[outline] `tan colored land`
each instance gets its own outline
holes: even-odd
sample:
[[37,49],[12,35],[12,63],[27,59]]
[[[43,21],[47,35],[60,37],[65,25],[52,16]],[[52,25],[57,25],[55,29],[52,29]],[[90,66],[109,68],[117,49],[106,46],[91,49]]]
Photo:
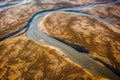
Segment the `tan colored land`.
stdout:
[[[44,80],[60,80],[64,79],[71,80],[101,80],[99,79],[103,80],[105,79],[93,75],[79,66],[65,59],[65,55],[61,55],[60,52],[55,50],[55,49],[35,43],[27,38],[26,35],[22,36],[8,39],[8,40],[1,42],[0,43],[0,79],[3,80],[9,79],[10,80],[16,80],[14,79],[21,80],[35,80],[39,79]],[[120,47],[119,34],[116,33],[110,30],[107,26],[100,22],[90,18],[82,16],[78,16],[61,13],[55,13],[49,16],[48,16],[44,22],[46,30],[48,31],[50,35],[75,43],[85,46],[89,49],[92,56],[92,57],[96,57],[102,59],[107,62],[111,63],[115,67],[120,69],[120,54],[119,56]],[[81,2],[81,0],[69,0],[73,2],[63,4],[63,2],[53,4],[51,3],[35,3],[27,4],[20,6],[8,9],[5,10],[0,12],[0,38],[1,38],[7,34],[8,34],[15,31],[24,26],[32,15],[37,12],[42,10],[55,8],[68,6],[83,5],[90,3],[98,2],[103,0],[88,0],[85,2]]]
[[[69,7],[77,5],[84,5],[90,3],[98,2],[102,2],[103,0],[85,0],[86,1],[80,0],[65,0],[67,1],[61,0],[43,0],[41,1],[37,0],[33,0],[31,3],[19,6],[12,8],[7,9],[2,11],[0,11],[0,38],[1,38],[8,34],[17,30],[25,25],[32,15],[39,11],[45,10],[46,9],[50,9],[62,7]],[[13,2],[15,1],[11,1],[6,4],[8,4],[12,2]],[[105,1],[111,1],[109,0],[104,0]]]
[[55,13],[51,14],[43,20],[44,25],[46,29],[49,34],[50,35],[55,37],[60,38],[67,41],[81,45],[87,47],[90,52],[90,56],[95,57],[93,58],[98,58],[107,63],[109,63],[115,68],[120,70],[120,38],[119,36],[120,34],[115,32],[108,27],[108,25],[107,25],[102,22],[98,21],[98,20],[83,16],[79,16],[65,13]]
[[119,6],[120,8],[120,3],[115,3],[117,4],[109,4],[105,5],[92,8],[84,10],[81,10],[87,12],[88,12],[95,15],[100,17],[109,19],[114,20],[120,20],[120,11],[119,13],[120,9]]
[[47,10],[48,6],[49,8],[53,6],[51,5],[47,5],[47,6],[40,4],[40,5],[26,4],[28,5],[24,5],[8,9],[5,10],[0,12],[0,38],[4,37],[5,35],[15,31],[22,27],[24,27],[27,23],[27,22],[30,18],[31,16],[32,18],[32,15],[39,11],[43,10],[45,7]]
[[102,6],[100,6],[88,9],[85,10],[81,10],[84,12],[88,12],[89,13],[97,16],[100,17],[112,20],[116,20],[119,22],[115,22],[114,25],[120,29],[120,3],[116,3],[114,4],[109,4]]
[[[20,28],[26,26],[24,25],[28,23],[27,22],[30,18],[33,15],[37,12],[47,9],[58,8],[58,7],[69,6],[67,5],[65,5],[59,6],[64,3],[55,4],[47,3],[39,3],[31,2],[31,3],[15,7],[11,8],[1,11],[0,12],[0,38],[4,37],[6,35],[19,29]],[[71,4],[68,5],[70,6],[74,6]]]
[[[41,3],[48,3],[57,4],[63,3],[64,6],[70,4],[70,3],[80,5],[84,5],[92,3],[101,2],[112,1],[110,0],[42,0]],[[63,4],[61,4],[61,5],[62,5]],[[60,6],[60,5],[59,4],[59,6]]]
[[83,69],[79,66],[73,63],[66,60],[64,56],[60,56],[60,53],[54,49],[50,48],[46,46],[41,45],[31,41],[25,36],[22,36],[13,38],[10,39],[0,43],[0,79],[3,80],[7,79],[12,80],[39,80],[61,80],[65,79],[70,80],[98,80],[102,79],[103,80],[102,78],[95,76]]

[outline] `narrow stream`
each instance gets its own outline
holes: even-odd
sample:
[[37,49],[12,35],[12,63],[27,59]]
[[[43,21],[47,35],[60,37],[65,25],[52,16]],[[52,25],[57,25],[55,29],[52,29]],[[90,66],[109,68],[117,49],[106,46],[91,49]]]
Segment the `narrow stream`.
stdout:
[[33,0],[22,0],[18,1],[13,4],[6,4],[11,1],[13,0],[9,0],[5,2],[1,2],[0,5],[3,5],[1,6],[0,7],[0,11],[2,11],[6,9],[16,7],[21,5],[27,3],[31,2]]

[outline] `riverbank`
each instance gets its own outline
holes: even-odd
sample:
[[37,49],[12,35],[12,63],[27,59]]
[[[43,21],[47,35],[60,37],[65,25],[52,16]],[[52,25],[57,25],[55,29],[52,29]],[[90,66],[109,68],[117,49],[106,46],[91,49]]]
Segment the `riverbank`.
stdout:
[[[119,47],[119,43],[117,39],[116,38],[116,43],[112,41],[114,40],[115,41],[113,37],[112,38],[108,35],[112,35],[115,36],[112,31],[108,26],[101,22],[97,21],[97,20],[82,16],[77,16],[69,14],[63,13],[54,13],[45,18],[43,21],[43,22],[45,26],[44,26],[47,30],[50,36],[54,36],[54,37],[62,39],[69,42],[69,41],[87,47],[87,48],[90,52],[90,54],[91,56],[99,58],[99,59],[105,61],[103,62],[110,63],[119,73],[119,58],[117,58],[118,56],[115,57],[114,55],[120,55],[116,52],[120,51],[114,48],[117,47]],[[108,49],[108,46],[110,50],[106,50]],[[113,66],[116,65],[116,67]],[[116,44],[117,46],[114,45]],[[111,44],[111,48],[110,46]],[[110,45],[107,45],[108,44]],[[108,52],[109,51],[111,52]]]
[[[55,47],[56,48],[62,49],[61,50],[63,53],[64,51],[66,55],[70,57],[68,58],[72,59],[70,60],[80,65],[85,69],[86,69],[92,73],[95,73],[93,74],[98,75],[106,77],[113,79],[117,79],[118,77],[116,75],[106,68],[103,67],[99,65],[93,60],[89,57],[85,55],[81,54],[77,54],[80,52],[78,52],[72,48],[52,38],[46,35],[42,32],[39,31],[38,24],[41,19],[39,18],[42,14],[42,17],[40,18],[44,17],[45,15],[45,13],[55,11],[55,9],[53,9],[51,10],[46,10],[39,12],[32,16],[28,22],[25,27],[27,27],[28,31],[27,29],[27,34],[30,39],[38,43],[40,43],[41,38],[43,38],[44,42],[45,41],[44,43]],[[62,11],[62,7],[61,9],[57,9],[56,9],[59,13],[60,10]],[[10,37],[10,36],[14,36],[12,35],[8,35],[6,39]],[[87,17],[82,17],[83,19],[87,19]],[[74,6],[74,9],[78,8],[77,9],[81,7],[76,7],[76,8]],[[83,35],[79,35],[82,36],[83,39],[84,37]],[[80,36],[75,36],[77,37],[73,37],[76,38]],[[73,20],[72,18],[74,17],[72,17],[71,20]],[[67,35],[70,33],[65,34]],[[74,31],[73,32],[75,35]],[[90,34],[93,35],[95,34]],[[37,46],[36,49],[38,48]],[[70,7],[69,9],[71,9]],[[74,19],[76,19],[75,17]],[[28,28],[29,26],[29,30]],[[76,29],[78,29],[77,27]],[[17,34],[16,32],[15,34]],[[70,34],[72,34],[71,32]],[[43,15],[44,13],[44,16]],[[18,31],[19,33],[19,30]],[[89,43],[89,40],[88,41]]]
[[[0,79],[11,79],[9,80],[18,79],[26,79],[24,80],[33,79],[42,79],[57,80],[62,78],[79,79],[97,79],[102,80],[104,79],[97,76],[94,76],[94,75],[85,70],[81,67],[68,60],[65,59],[67,58],[63,56],[63,54],[54,48],[48,47],[49,46],[44,46],[40,44],[38,44],[28,39],[26,35],[22,36],[16,37],[15,38],[11,38],[5,41],[0,43],[0,68],[1,72],[0,75]],[[56,75],[59,74],[60,72],[60,75]],[[67,76],[62,76],[65,75]],[[45,74],[47,75],[44,75]]]

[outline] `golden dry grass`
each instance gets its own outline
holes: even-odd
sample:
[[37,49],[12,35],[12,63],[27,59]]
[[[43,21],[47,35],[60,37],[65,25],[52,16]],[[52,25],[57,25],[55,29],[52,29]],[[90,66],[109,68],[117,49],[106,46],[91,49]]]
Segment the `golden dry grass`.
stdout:
[[68,61],[63,57],[65,56],[60,56],[59,52],[54,49],[48,48],[50,47],[43,46],[39,44],[35,43],[27,38],[28,37],[22,36],[20,37],[12,38],[0,43],[0,79],[3,80],[99,80],[102,78],[93,75],[90,73],[84,70],[79,66],[78,66],[75,64]]
[[120,38],[120,34],[111,30],[108,26],[103,23],[99,21],[88,17],[82,16],[73,15],[64,13],[52,13],[54,14],[50,14],[49,16],[45,18],[43,22],[47,31],[48,31],[49,35],[59,38],[64,39],[64,40],[79,44],[80,45],[87,47],[90,51],[92,57],[95,57],[100,59],[107,63],[109,63],[113,65],[116,68],[120,70]]

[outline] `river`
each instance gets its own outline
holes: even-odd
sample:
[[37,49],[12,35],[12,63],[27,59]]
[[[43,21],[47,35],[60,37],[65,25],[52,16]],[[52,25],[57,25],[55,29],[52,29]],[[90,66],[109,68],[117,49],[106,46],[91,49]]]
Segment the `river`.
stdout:
[[[45,10],[38,12],[31,17],[28,22],[24,27],[19,29],[19,30],[7,35],[0,39],[0,41],[3,41],[8,38],[17,34],[21,31],[25,29],[26,29],[28,38],[36,42],[44,45],[51,46],[61,51],[66,54],[68,58],[72,61],[78,64],[84,68],[85,69],[96,75],[109,78],[112,80],[119,80],[120,78],[119,76],[118,76],[110,70],[107,68],[100,65],[94,60],[85,54],[82,53],[77,51],[71,47],[53,38],[48,36],[41,31],[40,30],[38,26],[40,21],[42,22],[43,18],[47,15],[51,13],[57,12],[61,12],[77,15],[81,15],[90,17],[96,19],[105,23],[111,25],[110,23],[113,21],[97,17],[93,15],[87,13],[79,12],[74,11],[74,10],[78,10],[90,8],[103,5],[107,4],[111,4],[120,0],[112,0],[114,1],[106,2],[90,4],[82,6],[79,6],[67,8],[61,8],[55,9]],[[44,41],[39,41],[42,39],[44,39]],[[112,28],[111,26],[110,28]]]

